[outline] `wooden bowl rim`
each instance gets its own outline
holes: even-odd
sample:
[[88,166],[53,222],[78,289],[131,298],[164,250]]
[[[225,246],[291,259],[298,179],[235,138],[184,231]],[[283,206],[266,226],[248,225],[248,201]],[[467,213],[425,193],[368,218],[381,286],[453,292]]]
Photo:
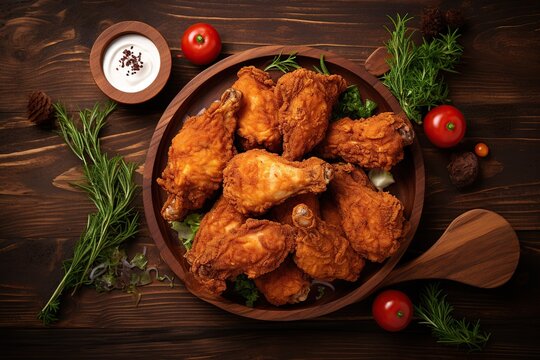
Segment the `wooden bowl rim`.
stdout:
[[[171,72],[172,60],[170,49],[165,39],[157,29],[145,23],[137,21],[124,21],[112,25],[103,31],[97,38],[92,47],[90,54],[90,67],[94,81],[103,93],[115,101],[126,104],[136,104],[144,102],[156,96],[163,88],[167,82]],[[127,34],[138,34],[147,38],[155,44],[160,56],[160,67],[156,79],[147,87],[139,92],[129,93],[119,90],[110,84],[105,75],[102,68],[102,62],[105,51],[112,41],[121,36]]]
[[[158,215],[153,211],[154,207],[152,190],[154,170],[159,172],[160,169],[155,169],[157,152],[162,138],[171,121],[180,107],[200,85],[193,87],[189,85],[203,84],[216,74],[240,63],[261,57],[295,53],[296,55],[318,59],[322,53],[327,63],[333,63],[350,71],[365,81],[384,97],[391,109],[396,113],[404,114],[398,102],[389,91],[377,78],[370,74],[362,67],[334,53],[306,46],[291,46],[271,45],[251,49],[233,55],[224,59],[203,71],[189,82],[174,98],[164,112],[157,125],[151,140],[145,163],[143,177],[143,200],[146,218],[150,233],[154,240],[163,259],[167,264],[185,284],[184,279],[185,274],[176,272],[178,261],[166,242],[158,224]],[[324,315],[332,312],[365,298],[377,288],[393,269],[408,248],[418,226],[423,208],[425,185],[424,163],[420,145],[416,137],[410,146],[415,174],[415,195],[409,220],[410,229],[398,251],[390,258],[386,260],[382,267],[373,276],[346,295],[330,302],[309,308],[297,309],[286,308],[264,309],[251,308],[222,298],[206,297],[194,294],[201,299],[229,312],[242,316],[261,320],[284,321],[307,319]]]

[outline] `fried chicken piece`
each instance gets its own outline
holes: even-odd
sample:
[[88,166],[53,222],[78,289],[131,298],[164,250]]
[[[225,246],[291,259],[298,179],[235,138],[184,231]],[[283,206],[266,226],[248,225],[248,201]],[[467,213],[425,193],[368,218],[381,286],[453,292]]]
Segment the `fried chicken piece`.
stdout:
[[217,247],[215,242],[219,242],[222,237],[235,231],[248,219],[236,210],[222,195],[216,202],[209,212],[206,213],[202,219],[191,248],[185,255],[187,261],[191,264],[204,253],[208,249]]
[[331,281],[337,279],[341,279],[349,281],[356,281],[365,264],[363,258],[356,252],[352,248],[348,240],[344,237],[340,235],[339,229],[325,222],[318,217],[304,204],[299,204],[293,210],[293,220],[294,224],[299,230],[296,240],[296,251],[294,256],[294,260],[298,267],[314,278],[327,281]]
[[398,250],[401,240],[408,230],[408,224],[403,215],[404,208],[402,203],[395,197],[389,193],[376,190],[364,172],[350,164],[338,164],[334,166],[335,176],[329,187],[332,194],[336,200],[342,219],[343,229],[353,248],[364,257],[375,262],[381,262],[392,255]]
[[237,155],[228,163],[224,171],[224,197],[243,214],[261,214],[273,206],[281,203],[293,196],[304,193],[319,193],[325,191],[328,183],[332,177],[332,166],[320,159],[312,158],[299,162],[288,161],[280,156],[260,149],[254,149]]
[[385,112],[366,119],[352,120],[346,117],[330,124],[325,138],[317,148],[317,153],[326,159],[341,158],[346,161],[369,169],[380,168],[387,170],[403,159],[403,147],[411,144],[414,138],[414,132],[412,126],[406,119],[391,112]]
[[341,235],[345,236],[342,225],[342,218],[338,207],[335,201],[328,192],[324,192],[320,198],[320,209],[321,219],[327,223],[335,227],[339,230]]
[[237,123],[236,113],[240,106],[241,93],[233,89],[228,89],[223,94],[220,102],[214,102],[203,114],[188,118],[179,132],[173,139],[168,154],[168,161],[161,178],[157,178],[157,183],[169,194],[161,212],[164,219],[169,221],[182,220],[189,210],[193,210],[201,208],[206,200],[213,195],[220,186],[223,178],[223,169],[236,152],[233,142]]
[[214,240],[207,242],[199,257],[194,258],[190,270],[200,282],[206,285],[208,289],[214,293],[219,294],[226,289],[226,280],[245,273],[249,278],[255,278],[274,270],[281,264],[294,247],[295,229],[290,226],[280,224],[266,220],[248,219],[245,223],[236,229]]
[[282,76],[277,82],[275,92],[278,100],[279,110],[278,116],[280,128],[283,138],[283,157],[289,160],[299,160],[316,146],[324,137],[327,129],[333,106],[339,96],[347,87],[345,79],[339,75],[324,75],[302,68]]
[[265,297],[269,303],[278,306],[286,304],[295,304],[306,300],[310,290],[311,281],[308,275],[298,268],[292,260],[288,258],[275,270],[260,277],[253,279],[258,289]]
[[248,66],[240,69],[237,74],[239,79],[232,85],[232,88],[239,90],[242,94],[241,106],[238,115],[238,125],[237,134],[240,138],[240,143],[244,150],[263,147],[272,152],[277,152],[281,150],[281,134],[279,130],[277,115],[277,101],[274,91],[275,84],[268,73],[252,66]]
[[296,205],[303,203],[307,205],[315,214],[320,215],[320,208],[318,199],[316,194],[310,193],[305,193],[289,198],[284,202],[270,209],[269,213],[271,218],[277,222],[284,224],[293,225],[292,215],[292,211]]

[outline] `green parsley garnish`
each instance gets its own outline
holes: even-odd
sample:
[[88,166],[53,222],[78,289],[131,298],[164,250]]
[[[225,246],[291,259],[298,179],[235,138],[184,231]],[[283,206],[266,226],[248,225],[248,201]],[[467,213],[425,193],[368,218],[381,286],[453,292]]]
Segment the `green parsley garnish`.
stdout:
[[183,246],[188,250],[191,250],[192,243],[199,228],[203,215],[198,213],[192,213],[187,216],[184,220],[180,222],[176,221],[171,222],[171,228],[178,233],[178,237]]
[[249,279],[245,274],[241,274],[235,278],[234,283],[234,291],[245,299],[245,305],[249,307],[253,307],[255,302],[259,299],[260,294],[253,280]]

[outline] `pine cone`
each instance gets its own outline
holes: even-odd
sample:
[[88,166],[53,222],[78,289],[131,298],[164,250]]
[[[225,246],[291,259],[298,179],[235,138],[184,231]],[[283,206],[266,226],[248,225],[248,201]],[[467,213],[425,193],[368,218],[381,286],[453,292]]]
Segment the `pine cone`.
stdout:
[[43,126],[48,125],[53,126],[54,122],[52,102],[51,98],[48,95],[41,91],[35,91],[30,95],[27,107],[28,113],[28,119],[38,125]]
[[446,26],[445,21],[443,14],[439,8],[430,7],[424,9],[422,17],[421,30],[422,33],[426,39],[430,39],[436,36],[443,31],[445,26]]

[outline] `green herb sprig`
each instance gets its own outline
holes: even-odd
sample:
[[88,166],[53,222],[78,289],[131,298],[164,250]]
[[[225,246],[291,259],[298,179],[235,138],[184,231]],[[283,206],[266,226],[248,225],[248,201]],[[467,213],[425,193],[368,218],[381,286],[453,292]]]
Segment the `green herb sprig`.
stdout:
[[471,350],[481,350],[489,339],[491,334],[480,330],[480,325],[478,320],[474,325],[468,322],[464,319],[458,320],[452,316],[453,308],[446,300],[446,295],[443,295],[437,284],[430,284],[421,296],[420,305],[415,307],[415,313],[423,320],[419,323],[428,325],[432,330],[434,336],[438,338],[438,342],[446,344],[459,345],[465,345]]
[[259,298],[260,294],[253,280],[249,279],[245,274],[241,274],[235,278],[234,283],[234,291],[245,299],[245,305],[249,307],[253,307],[255,303]]
[[85,109],[79,112],[82,128],[78,129],[62,104],[54,104],[61,136],[76,156],[82,161],[85,183],[75,184],[86,192],[98,211],[89,215],[86,227],[74,248],[72,258],[64,262],[64,275],[51,297],[37,316],[46,324],[56,321],[58,312],[60,308],[60,297],[67,290],[71,290],[72,296],[81,285],[90,284],[89,274],[94,264],[104,262],[109,249],[117,246],[136,234],[138,226],[138,212],[130,205],[138,190],[133,178],[135,164],[127,163],[119,156],[110,158],[100,150],[99,132],[105,124],[105,118],[115,109],[115,103],[109,102],[103,109],[97,104],[91,109]]
[[282,59],[281,57],[282,53],[273,58],[272,63],[265,68],[264,71],[274,70],[278,70],[284,73],[290,72],[294,69],[300,69],[301,67],[296,61],[296,54],[294,53],[290,54],[286,59]]
[[440,71],[454,72],[454,68],[462,55],[463,49],[457,42],[459,35],[456,30],[447,34],[442,34],[429,42],[425,40],[420,46],[416,46],[412,38],[414,31],[408,31],[407,23],[413,18],[397,15],[396,19],[390,18],[394,26],[394,31],[387,29],[391,36],[386,45],[387,50],[391,57],[388,61],[390,71],[383,76],[382,81],[392,92],[409,118],[419,124],[423,123],[421,111],[448,101],[448,88],[441,76]]
[[192,213],[187,216],[183,221],[172,221],[170,224],[172,229],[176,231],[178,235],[179,240],[186,249],[186,250],[190,250],[192,246],[193,241],[198,230],[200,226],[200,223],[203,217],[203,214],[196,213]]

